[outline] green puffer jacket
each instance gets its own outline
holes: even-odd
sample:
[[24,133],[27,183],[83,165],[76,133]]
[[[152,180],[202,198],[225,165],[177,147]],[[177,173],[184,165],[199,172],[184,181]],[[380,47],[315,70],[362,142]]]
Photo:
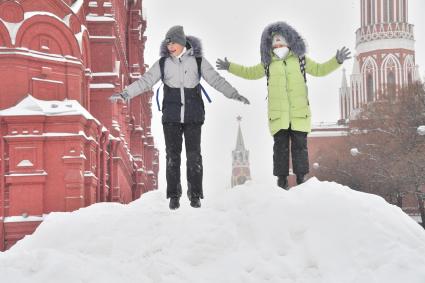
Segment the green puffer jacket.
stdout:
[[[268,114],[270,131],[272,135],[276,134],[280,129],[288,129],[290,125],[292,130],[307,132],[311,132],[311,113],[308,98],[308,90],[300,68],[299,58],[304,57],[306,62],[305,69],[306,73],[315,76],[324,76],[330,73],[340,66],[335,57],[322,64],[318,64],[306,56],[306,45],[303,39],[296,30],[285,22],[276,22],[267,26],[262,33],[260,45],[261,63],[252,67],[246,67],[232,63],[229,65],[229,72],[240,77],[248,79],[260,79],[266,75],[264,66],[269,66],[268,105]],[[280,59],[273,54],[272,49],[272,42],[274,34],[279,34],[283,36],[287,42],[290,51],[285,59]]]
[[[299,57],[290,52],[285,60],[280,59],[273,55],[269,69],[268,100],[268,114],[270,131],[272,135],[276,134],[280,129],[288,129],[290,124],[292,130],[307,132],[311,132],[311,112],[308,97],[308,89],[300,69]],[[318,64],[306,56],[306,65],[305,67],[306,73],[315,76],[324,76],[335,70],[340,66],[335,57],[322,64]],[[237,76],[247,79],[259,79],[265,76],[265,69],[262,63],[252,67],[241,66],[234,63],[230,63],[229,72]]]

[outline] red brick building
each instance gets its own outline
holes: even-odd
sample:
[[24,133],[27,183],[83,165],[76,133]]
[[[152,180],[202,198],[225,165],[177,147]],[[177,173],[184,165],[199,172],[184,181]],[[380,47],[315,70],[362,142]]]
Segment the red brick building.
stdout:
[[43,215],[56,211],[72,211],[98,202],[111,201],[127,203],[137,198],[146,191],[157,189],[158,155],[150,129],[152,92],[137,97],[129,103],[111,103],[107,98],[135,80],[144,72],[146,67],[143,59],[146,22],[142,16],[142,1],[100,0],[95,1],[77,0],[0,0],[0,170],[0,251],[7,249],[25,235],[33,232],[43,219]]

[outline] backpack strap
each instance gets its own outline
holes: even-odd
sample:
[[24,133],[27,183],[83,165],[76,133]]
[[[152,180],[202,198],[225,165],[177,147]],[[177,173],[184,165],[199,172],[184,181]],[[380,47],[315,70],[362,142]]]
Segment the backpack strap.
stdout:
[[156,100],[158,111],[162,111],[161,110],[159,99],[159,92],[162,85],[162,83],[160,87],[159,86],[156,92]]
[[[304,55],[305,56],[300,56],[299,59],[300,70],[304,78],[304,81],[307,82],[306,75],[306,69],[305,71],[306,63],[306,56]],[[265,72],[267,80],[267,86],[269,86],[270,69],[270,65],[268,64],[269,65],[264,65]],[[266,98],[267,100],[267,97]]]
[[[159,61],[160,70],[161,76],[161,80],[164,81],[164,76],[165,63],[166,57],[161,57]],[[202,64],[202,57],[196,57],[197,67],[199,79],[200,80],[202,76],[201,66]],[[200,88],[204,95],[207,99],[210,104],[212,101],[208,94],[204,88],[201,84],[199,84]],[[159,91],[162,85],[157,89],[156,94],[156,99],[158,111],[162,111],[161,110],[159,99]]]
[[202,76],[201,66],[202,64],[202,57],[196,57],[196,59],[198,70],[198,74],[200,80]]
[[265,72],[267,80],[267,86],[269,85],[270,69],[269,67],[271,66],[268,64],[266,65],[264,65]]
[[166,57],[161,57],[159,61],[160,70],[161,74],[161,79],[163,82],[164,78],[164,70]]
[[300,56],[299,59],[300,69],[302,74],[304,78],[304,81],[307,82],[306,75],[306,69],[305,71],[306,63],[306,56],[304,55],[305,56]]
[[[201,68],[202,64],[202,57],[196,57],[196,58],[198,73],[199,80],[201,80],[202,76],[202,72]],[[208,94],[203,86],[199,83],[199,85],[201,89],[202,92],[210,104],[212,101]]]
[[[164,81],[164,69],[166,57],[161,57],[159,61],[159,62],[161,77],[162,82]],[[162,85],[163,84],[161,84],[160,88],[159,86],[156,92],[156,100],[158,111],[162,111],[161,110],[159,99],[159,91]]]

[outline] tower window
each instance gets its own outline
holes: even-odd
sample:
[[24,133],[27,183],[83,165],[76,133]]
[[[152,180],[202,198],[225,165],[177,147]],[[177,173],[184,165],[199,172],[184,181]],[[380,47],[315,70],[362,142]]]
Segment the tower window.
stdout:
[[410,71],[408,74],[408,84],[411,85],[412,85],[412,74]]
[[373,78],[372,74],[368,74],[367,77],[367,102],[372,102],[374,97],[374,91],[373,82]]
[[396,98],[396,90],[395,75],[393,71],[389,71],[387,75],[387,91],[388,97],[391,101],[392,100]]

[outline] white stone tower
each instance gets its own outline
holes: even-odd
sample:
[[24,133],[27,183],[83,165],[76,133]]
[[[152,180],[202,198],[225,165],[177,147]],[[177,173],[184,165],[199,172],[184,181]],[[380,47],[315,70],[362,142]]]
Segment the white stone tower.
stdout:
[[244,184],[247,180],[251,180],[249,160],[249,151],[245,148],[242,134],[241,125],[240,125],[242,118],[238,115],[237,119],[239,123],[238,128],[236,147],[232,152],[232,170],[231,185],[232,187]]
[[[354,60],[353,71],[350,80],[351,87],[342,85],[340,94],[341,119],[348,119],[353,112],[364,104],[383,99],[396,99],[400,94],[400,89],[419,79],[418,68],[415,64],[415,55],[413,25],[408,23],[408,0],[361,0],[361,26],[356,32],[356,55]],[[348,91],[350,95],[345,95]]]

